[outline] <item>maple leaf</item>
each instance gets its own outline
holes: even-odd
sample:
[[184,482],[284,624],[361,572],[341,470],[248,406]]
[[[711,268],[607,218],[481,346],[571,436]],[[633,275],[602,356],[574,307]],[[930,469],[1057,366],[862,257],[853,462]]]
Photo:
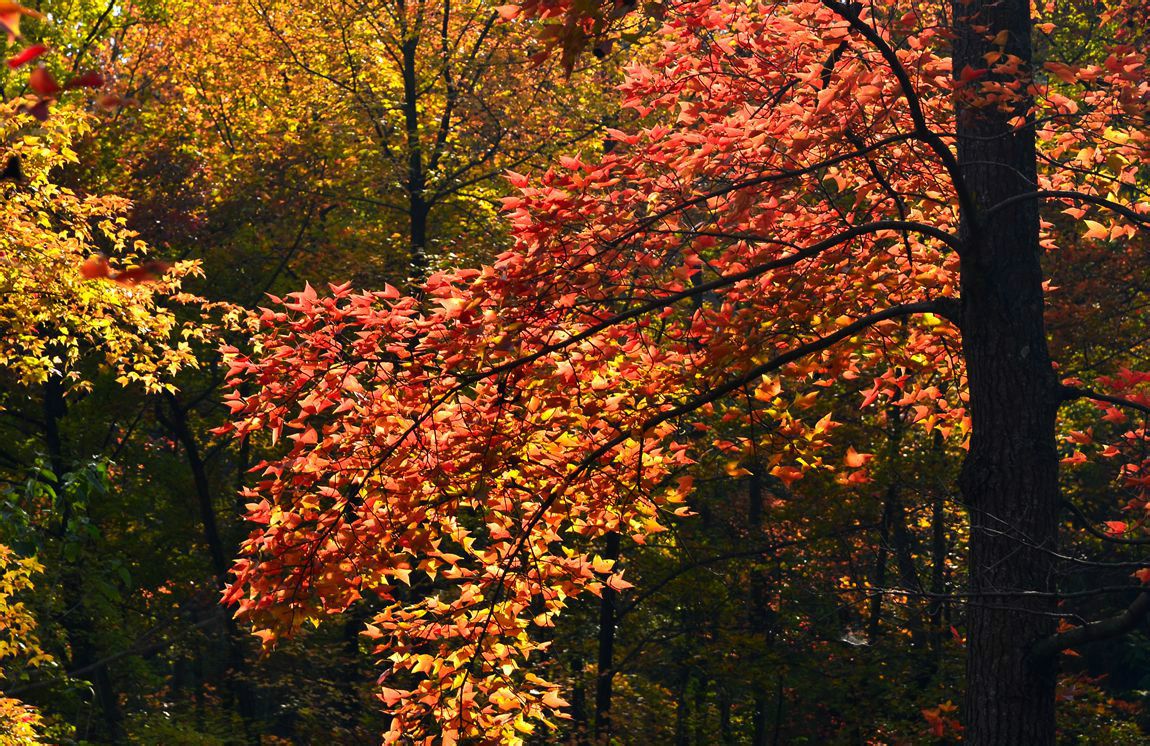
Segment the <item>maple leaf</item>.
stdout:
[[1105,524],[1108,533],[1112,535],[1120,535],[1126,532],[1128,528],[1128,524],[1126,522],[1118,521],[1107,521]]
[[873,458],[873,454],[865,454],[856,452],[853,446],[848,447],[844,460],[845,465],[850,468],[859,468],[863,466]]

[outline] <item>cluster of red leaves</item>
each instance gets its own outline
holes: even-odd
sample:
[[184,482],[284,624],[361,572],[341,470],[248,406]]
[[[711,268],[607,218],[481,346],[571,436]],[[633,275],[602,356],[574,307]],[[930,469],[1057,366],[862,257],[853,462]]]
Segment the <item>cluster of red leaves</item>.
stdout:
[[[716,421],[750,421],[773,475],[790,484],[815,470],[841,471],[847,480],[864,481],[867,455],[833,446],[834,419],[809,414],[819,390],[839,381],[873,380],[861,401],[910,407],[919,426],[963,439],[968,427],[955,331],[938,301],[957,295],[957,199],[946,162],[956,89],[939,20],[885,9],[900,23],[877,24],[865,8],[852,10],[883,44],[864,41],[834,3],[747,4],[700,2],[677,5],[662,31],[663,57],[629,72],[622,99],[648,126],[608,133],[615,146],[594,164],[567,157],[537,178],[509,175],[519,194],[505,201],[517,244],[488,267],[431,276],[418,298],[335,286],[323,297],[309,287],[264,309],[250,355],[229,348],[231,433],[285,441],[282,454],[259,466],[260,480],[249,492],[252,530],[226,597],[267,641],[369,596],[385,606],[368,629],[386,666],[381,697],[394,718],[388,739],[510,741],[560,713],[555,687],[524,668],[528,658],[546,654],[546,629],[574,595],[624,585],[611,564],[586,552],[590,540],[616,530],[641,542],[660,529],[660,514],[678,512],[691,484],[683,476],[699,450],[745,456],[749,444],[709,436]],[[1015,106],[1019,93],[996,69],[982,84],[981,105]],[[537,16],[580,19],[578,3],[524,3],[522,9]],[[1043,182],[1098,192],[1091,181],[1050,169]],[[1095,140],[1114,122],[1105,109],[1091,123]]]

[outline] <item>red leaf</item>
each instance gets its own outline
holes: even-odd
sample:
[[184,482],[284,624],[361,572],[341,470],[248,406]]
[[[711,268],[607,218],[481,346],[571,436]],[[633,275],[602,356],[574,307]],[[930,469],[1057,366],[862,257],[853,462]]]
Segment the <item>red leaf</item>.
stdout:
[[37,58],[43,54],[49,49],[45,44],[35,44],[23,50],[7,60],[7,64],[11,69],[15,69]]
[[96,89],[103,87],[105,80],[102,75],[94,71],[89,71],[68,80],[64,85],[64,89],[72,89],[82,87]]
[[102,108],[110,111],[128,105],[134,101],[125,98],[116,94],[105,94],[98,97],[96,100],[97,105]]
[[131,268],[117,274],[110,279],[127,286],[133,286],[159,280],[167,270],[172,267],[169,263],[157,260],[150,260],[136,267]]
[[962,84],[968,84],[986,76],[989,71],[985,68],[981,68],[975,69],[966,64],[960,73],[959,79]]
[[1119,535],[1125,533],[1128,527],[1127,523],[1120,521],[1108,521],[1104,524],[1107,528],[1109,533],[1113,535]]
[[36,68],[29,76],[29,86],[36,93],[44,97],[52,97],[59,93],[61,89],[59,85],[48,70],[42,65]]

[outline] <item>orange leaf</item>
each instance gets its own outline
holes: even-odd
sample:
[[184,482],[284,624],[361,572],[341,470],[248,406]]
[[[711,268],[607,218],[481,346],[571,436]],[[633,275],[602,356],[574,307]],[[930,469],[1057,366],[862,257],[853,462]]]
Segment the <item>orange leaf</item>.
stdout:
[[103,278],[107,278],[110,273],[109,263],[105,257],[97,254],[91,256],[82,263],[79,269],[80,275],[85,279],[89,280]]
[[1128,527],[1127,523],[1120,521],[1108,521],[1104,524],[1107,528],[1109,533],[1113,535],[1119,535],[1125,533]]
[[1085,238],[1104,240],[1109,238],[1110,232],[1108,228],[1100,223],[1090,220],[1083,221],[1089,230],[1084,235]]
[[866,454],[858,453],[853,447],[848,448],[844,461],[845,465],[850,468],[860,468],[873,458],[873,454]]

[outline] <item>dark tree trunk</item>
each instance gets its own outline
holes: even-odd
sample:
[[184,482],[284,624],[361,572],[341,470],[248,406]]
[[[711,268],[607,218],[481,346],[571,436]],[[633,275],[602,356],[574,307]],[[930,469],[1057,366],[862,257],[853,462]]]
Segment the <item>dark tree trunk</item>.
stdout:
[[871,585],[875,590],[870,599],[868,617],[867,637],[872,643],[876,641],[881,632],[882,620],[883,596],[882,590],[886,585],[886,571],[888,559],[889,533],[889,519],[890,505],[889,501],[885,504],[881,523],[874,565],[871,575]]
[[725,685],[720,685],[718,689],[719,731],[719,742],[725,746],[733,745],[736,741],[732,727],[731,718],[732,703],[730,693]]
[[572,670],[573,684],[571,702],[571,711],[573,735],[573,743],[577,746],[585,746],[589,743],[588,738],[589,731],[587,719],[586,698],[584,683],[584,661],[582,655],[576,654],[572,661]]
[[[963,213],[964,252],[961,268],[963,346],[968,375],[973,432],[960,483],[971,521],[969,571],[972,598],[968,606],[967,689],[965,704],[965,742],[970,746],[1042,745],[1054,743],[1054,666],[1028,660],[1029,647],[1055,630],[1054,603],[1049,594],[1053,589],[1051,552],[1056,548],[1058,485],[1055,426],[1059,387],[1049,356],[1044,325],[1037,202],[1026,199],[984,221],[985,209],[1036,188],[1035,127],[1012,128],[1008,120],[1027,111],[1026,101],[1011,113],[962,103],[960,91],[957,115],[958,159],[976,214]],[[1007,51],[1030,63],[1030,12],[1027,0],[959,0],[952,5],[956,26],[954,70],[986,68],[984,54],[993,50],[989,39],[1001,32],[1008,33]]]
[[[598,659],[595,700],[594,737],[596,742],[609,743],[611,734],[611,719],[610,715],[614,669],[614,647],[616,632],[616,591],[604,586],[600,607]],[[606,535],[605,559],[617,560],[620,552],[620,538],[619,533],[613,532]]]
[[933,498],[932,506],[931,529],[932,533],[930,602],[929,609],[930,638],[934,664],[936,671],[941,659],[942,651],[945,600],[942,596],[945,590],[946,561],[948,550],[945,529],[945,505],[943,497],[940,493]]
[[399,2],[399,13],[404,19],[401,24],[404,39],[401,48],[402,64],[403,108],[407,161],[406,190],[408,195],[409,245],[412,281],[418,282],[425,276],[427,269],[427,234],[429,211],[426,194],[427,178],[420,132],[419,83],[417,75],[418,51],[422,19],[420,10],[414,25],[410,25],[406,19],[405,2]]
[[[217,589],[225,589],[229,564],[216,517],[213,495],[206,466],[197,441],[188,420],[187,411],[173,394],[165,394],[171,419],[160,415],[159,419],[172,433],[183,448],[192,474],[204,540],[208,547]],[[247,668],[241,630],[232,616],[228,613],[225,617],[225,640],[228,671],[225,686],[234,699],[249,741],[253,738],[250,726],[255,712],[255,697],[249,686],[240,676]]]
[[690,681],[690,670],[684,665],[679,671],[679,680],[678,695],[676,699],[676,712],[674,742],[676,746],[689,746],[688,723],[689,719],[688,704],[688,693]]
[[708,712],[706,699],[708,682],[705,678],[699,678],[694,693],[694,704],[693,739],[695,746],[706,746],[708,739],[712,734],[708,729]]
[[170,414],[170,419],[160,416],[161,421],[172,433],[184,449],[193,480],[204,540],[208,548],[214,574],[218,588],[223,589],[226,583],[229,564],[219,531],[216,516],[213,497],[206,466],[200,453],[200,449],[187,419],[187,412],[175,397],[170,393],[165,395]]

